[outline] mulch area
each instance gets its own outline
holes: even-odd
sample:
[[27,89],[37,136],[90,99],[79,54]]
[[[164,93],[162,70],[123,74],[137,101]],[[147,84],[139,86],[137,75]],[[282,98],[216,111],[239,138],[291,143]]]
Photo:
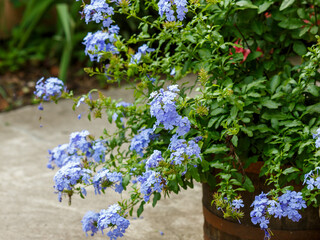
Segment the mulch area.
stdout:
[[[48,78],[49,77],[57,77],[60,69],[56,66],[43,66],[29,66],[24,69],[14,72],[7,72],[0,75],[0,112],[16,109],[23,106],[32,104],[32,101],[34,97],[33,93],[35,89],[36,82],[42,77]],[[107,89],[107,85],[102,85],[97,79],[93,77],[89,77],[83,70],[83,66],[78,65],[70,67],[69,71],[66,85],[68,90],[73,90],[75,94],[82,94],[87,93],[90,89],[94,88],[103,89]]]

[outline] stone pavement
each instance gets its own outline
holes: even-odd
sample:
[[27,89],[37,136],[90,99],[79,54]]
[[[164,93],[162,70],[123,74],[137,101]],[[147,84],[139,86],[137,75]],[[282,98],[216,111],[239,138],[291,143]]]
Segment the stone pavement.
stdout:
[[[41,240],[110,239],[106,236],[102,236],[100,232],[94,237],[86,237],[80,222],[83,216],[88,210],[99,211],[106,208],[120,199],[122,196],[111,191],[103,195],[94,195],[94,191],[88,191],[87,198],[83,200],[78,196],[73,197],[71,206],[68,206],[68,199],[64,198],[60,204],[53,188],[53,177],[56,171],[46,168],[48,157],[47,149],[52,149],[59,144],[67,143],[71,132],[87,129],[92,134],[98,136],[104,128],[110,128],[105,119],[101,119],[90,122],[84,117],[78,121],[77,115],[85,110],[85,108],[79,109],[75,112],[71,111],[72,102],[64,101],[58,104],[50,103],[44,105],[44,111],[38,111],[36,106],[28,106],[6,113],[0,113],[0,240]],[[172,195],[170,199],[162,199],[154,209],[151,205],[145,206],[145,211],[140,219],[130,219],[131,225],[122,239],[127,240],[199,240],[203,239],[202,227],[203,223],[201,197],[202,199],[201,185],[196,184],[194,189],[187,190],[178,195]],[[121,98],[126,101],[130,101],[132,94],[128,94],[127,90],[112,88],[104,93],[114,99]],[[41,123],[38,119],[42,116]]]

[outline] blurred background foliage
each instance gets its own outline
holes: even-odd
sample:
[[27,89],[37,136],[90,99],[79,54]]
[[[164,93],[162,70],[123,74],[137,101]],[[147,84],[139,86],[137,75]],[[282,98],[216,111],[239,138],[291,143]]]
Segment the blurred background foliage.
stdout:
[[[0,74],[10,71],[11,72],[26,68],[28,66],[43,66],[43,62],[47,66],[51,66],[58,65],[58,77],[64,81],[67,79],[67,75],[70,64],[78,64],[84,66],[91,65],[84,53],[84,47],[81,43],[88,32],[94,32],[99,30],[99,26],[94,23],[85,24],[79,12],[82,1],[68,0],[0,0]],[[137,19],[131,19],[124,21],[123,17],[117,16],[115,20],[119,26],[123,37],[128,38],[137,31],[138,23]],[[143,7],[144,1],[139,1],[142,16],[147,14],[147,10]]]
[[[0,112],[22,106],[31,103],[33,89],[35,83],[41,76],[48,77],[58,77],[67,83],[68,87],[73,88],[80,88],[84,91],[85,86],[89,89],[94,86],[106,87],[105,76],[96,76],[90,79],[83,70],[84,67],[94,67],[106,63],[91,63],[84,52],[85,46],[81,43],[88,32],[94,32],[100,30],[101,26],[95,23],[86,24],[81,18],[80,12],[82,1],[68,0],[0,0]],[[114,20],[119,26],[121,36],[127,39],[138,31],[139,20],[131,18],[127,20],[125,16],[121,16],[116,14]],[[145,1],[136,1],[140,9],[139,15],[143,16],[149,14],[149,10],[145,8]]]

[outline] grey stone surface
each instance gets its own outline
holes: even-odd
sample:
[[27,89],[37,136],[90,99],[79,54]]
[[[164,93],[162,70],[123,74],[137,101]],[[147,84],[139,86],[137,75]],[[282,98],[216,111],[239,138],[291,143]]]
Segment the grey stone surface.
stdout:
[[[0,114],[0,240],[46,239],[60,240],[65,239],[71,240],[78,239],[110,239],[106,236],[102,236],[100,232],[94,237],[86,237],[82,230],[80,221],[85,213],[89,210],[98,211],[105,208],[127,195],[120,195],[113,192],[108,192],[104,195],[94,195],[94,191],[89,191],[86,199],[84,200],[77,196],[73,196],[72,205],[68,207],[68,200],[64,198],[60,204],[53,188],[53,176],[57,170],[50,170],[46,168],[48,154],[47,150],[69,141],[69,133],[86,129],[94,135],[98,136],[104,128],[112,128],[104,118],[90,122],[84,117],[78,121],[77,115],[85,110],[84,106],[75,112],[71,110],[72,102],[64,101],[58,104],[50,103],[44,105],[44,111],[38,111],[36,106],[27,106],[17,110]],[[203,238],[202,228],[203,222],[201,198],[202,198],[201,186],[197,183],[194,189],[183,191],[178,195],[173,195],[168,199],[162,199],[154,209],[151,205],[146,206],[142,219],[130,219],[131,224],[123,240],[146,240],[150,239],[183,240],[195,240]],[[115,99],[121,98],[127,101],[132,100],[126,89],[111,89],[104,94]],[[43,120],[38,121],[41,115]]]

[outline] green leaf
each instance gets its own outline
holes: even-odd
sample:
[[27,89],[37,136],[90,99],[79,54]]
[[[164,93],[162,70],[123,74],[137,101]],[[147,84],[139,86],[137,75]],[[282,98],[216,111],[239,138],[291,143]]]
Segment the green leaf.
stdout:
[[199,52],[200,57],[205,60],[207,60],[211,58],[212,57],[210,49],[200,49]]
[[308,113],[320,113],[320,103],[318,103],[307,107],[306,109],[306,113],[305,111],[304,115]]
[[301,37],[306,33],[308,32],[309,28],[305,26],[306,27],[304,27],[300,30],[299,37]]
[[281,27],[287,29],[296,29],[300,28],[306,24],[300,19],[296,18],[287,18],[285,19],[278,24]]
[[210,113],[210,115],[215,116],[221,114],[229,112],[223,108],[218,108],[214,110]]
[[236,147],[238,146],[238,139],[237,135],[234,135],[231,140],[232,144]]
[[254,192],[255,189],[253,183],[249,177],[246,177],[244,184],[243,182],[243,186],[247,191],[251,192]]
[[220,153],[224,153],[230,150],[223,144],[218,144],[220,145],[215,145],[211,147],[206,149],[204,153],[205,154],[209,154],[216,153],[214,154]]
[[251,1],[247,0],[240,0],[242,1],[238,1],[236,4],[236,5],[245,9],[256,9],[259,8],[255,5],[253,5]]
[[160,201],[161,197],[161,194],[157,192],[154,192],[153,196],[154,195],[152,206],[155,207],[159,199]]
[[125,177],[123,179],[122,184],[124,187],[128,185],[130,182],[130,175],[129,174],[125,175]]
[[298,16],[302,19],[306,19],[307,18],[306,9],[304,8],[299,8],[297,11]]
[[276,76],[273,76],[270,82],[270,87],[271,93],[274,93],[277,88],[280,84],[281,83],[280,78],[280,76],[278,75],[274,75]]
[[280,11],[282,11],[291,6],[295,1],[296,0],[284,0],[281,5],[280,7]]
[[238,110],[239,109],[235,106],[234,105],[231,109],[230,114],[230,118],[233,120],[235,120],[237,116]]
[[253,132],[247,128],[242,126],[241,129],[244,133],[245,133],[250,137],[254,136],[253,135]]
[[263,4],[259,5],[258,10],[258,14],[259,14],[266,11],[273,3],[274,2],[266,2],[266,0]]
[[186,39],[193,43],[196,43],[196,41],[194,37],[192,36],[194,35],[189,34],[183,37],[187,38]]
[[315,25],[311,27],[310,32],[310,33],[315,35],[316,34],[317,34],[319,29],[318,26]]
[[249,54],[247,60],[245,61],[250,61],[255,59],[261,56],[262,56],[262,52],[258,51],[253,51],[253,52]]
[[140,216],[144,210],[145,201],[142,201],[137,211],[137,217],[141,217]]
[[300,170],[294,167],[289,167],[291,168],[286,168],[282,173],[282,174],[287,175],[291,173],[299,171]]
[[280,112],[279,113],[269,112],[264,112],[266,113],[262,114],[261,118],[268,120],[274,119],[278,120],[282,120],[291,119],[293,118],[288,115]]
[[259,35],[261,35],[263,32],[263,23],[259,21],[254,21],[251,26],[253,31]]
[[211,118],[208,123],[208,128],[211,128],[213,125],[218,119],[219,118]]
[[313,84],[309,84],[311,85],[308,85],[306,91],[313,95],[313,96],[318,97],[319,95],[319,91],[317,86]]
[[296,51],[296,53],[301,56],[305,54],[306,54],[307,50],[307,49],[303,42],[301,41],[295,41],[293,45],[293,49],[295,53]]
[[262,105],[268,108],[272,109],[276,109],[282,104],[273,101],[271,100],[265,100],[261,102]]
[[261,94],[253,92],[252,92],[248,94],[247,95],[247,96],[256,98],[260,98],[261,96]]

